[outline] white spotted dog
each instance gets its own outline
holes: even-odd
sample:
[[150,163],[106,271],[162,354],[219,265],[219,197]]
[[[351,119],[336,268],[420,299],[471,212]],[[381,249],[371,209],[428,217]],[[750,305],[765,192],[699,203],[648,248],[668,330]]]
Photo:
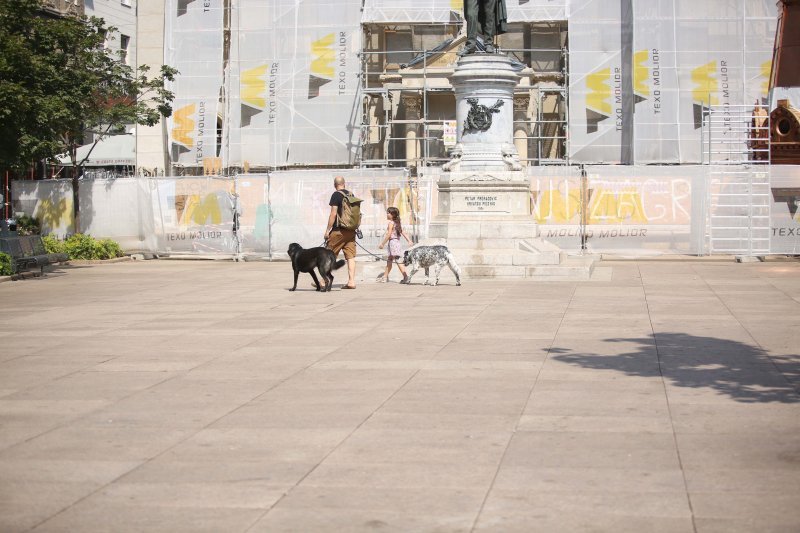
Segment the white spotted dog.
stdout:
[[433,246],[421,246],[405,251],[403,261],[404,265],[411,267],[406,283],[410,284],[412,276],[422,267],[425,271],[426,278],[424,285],[429,284],[429,268],[434,267],[434,280],[432,284],[434,286],[438,284],[441,270],[443,266],[447,265],[455,275],[456,279],[456,285],[461,285],[460,278],[461,271],[459,267],[456,263],[453,255],[446,246],[440,245]]

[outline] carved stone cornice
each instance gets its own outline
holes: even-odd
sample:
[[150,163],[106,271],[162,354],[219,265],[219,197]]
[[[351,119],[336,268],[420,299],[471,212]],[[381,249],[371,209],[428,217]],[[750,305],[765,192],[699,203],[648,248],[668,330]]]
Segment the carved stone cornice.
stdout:
[[422,97],[419,95],[414,94],[410,95],[402,95],[401,101],[405,110],[407,119],[418,119],[421,117],[422,105]]
[[62,17],[67,16],[80,16],[84,15],[85,8],[84,4],[84,0],[75,1],[73,0],[44,0],[42,4],[42,9],[51,14]]
[[528,110],[530,102],[530,94],[515,94],[513,98],[513,107],[515,112],[521,112],[526,113]]

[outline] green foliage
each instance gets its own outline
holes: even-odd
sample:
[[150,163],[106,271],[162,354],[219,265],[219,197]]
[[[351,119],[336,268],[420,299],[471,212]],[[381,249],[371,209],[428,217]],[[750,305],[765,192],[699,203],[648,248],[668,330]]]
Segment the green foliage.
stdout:
[[38,219],[27,215],[23,215],[16,217],[18,234],[23,236],[30,235],[35,235],[40,233],[40,223]]
[[99,241],[105,252],[106,258],[112,258],[121,257],[124,255],[121,249],[119,244],[115,241],[111,239],[103,239]]
[[0,252],[0,275],[5,276],[10,276],[13,272],[12,257],[5,253]]
[[62,241],[49,235],[42,237],[45,248],[48,253],[67,253],[70,259],[93,260],[101,260],[119,257],[124,255],[118,243],[111,239],[97,239],[85,234],[75,234]]
[[47,253],[66,253],[66,249],[64,241],[58,239],[50,235],[43,235],[42,239],[45,249]]
[[71,259],[82,259],[91,260],[104,258],[105,251],[100,243],[89,235],[81,234],[74,234],[65,241],[65,248],[67,253]]
[[52,158],[62,153],[69,153],[74,167],[84,164],[76,159],[76,152],[86,128],[102,135],[122,129],[127,124],[156,125],[162,116],[169,116],[174,95],[164,87],[166,80],[172,81],[177,71],[169,67],[162,67],[158,76],[147,78],[147,67],[140,67],[137,74],[132,67],[120,62],[105,45],[106,35],[112,36],[117,28],[107,27],[101,18],[41,16],[42,0],[0,0],[0,168],[25,169],[34,161]]

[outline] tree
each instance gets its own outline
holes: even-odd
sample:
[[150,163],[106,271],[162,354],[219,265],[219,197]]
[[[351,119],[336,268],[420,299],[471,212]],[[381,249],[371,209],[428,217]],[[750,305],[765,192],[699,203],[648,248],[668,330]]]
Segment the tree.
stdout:
[[75,222],[78,229],[79,198],[78,193],[80,172],[88,156],[81,161],[77,160],[76,153],[87,130],[96,133],[95,144],[104,137],[123,129],[126,124],[156,125],[162,117],[170,117],[173,94],[164,84],[173,80],[177,70],[162,65],[158,75],[148,79],[148,67],[142,66],[135,73],[132,67],[121,62],[105,45],[106,39],[116,28],[106,27],[102,18],[50,17],[41,15],[42,0],[0,0],[0,166],[22,171],[36,161],[51,159],[60,154],[69,153],[72,166]]

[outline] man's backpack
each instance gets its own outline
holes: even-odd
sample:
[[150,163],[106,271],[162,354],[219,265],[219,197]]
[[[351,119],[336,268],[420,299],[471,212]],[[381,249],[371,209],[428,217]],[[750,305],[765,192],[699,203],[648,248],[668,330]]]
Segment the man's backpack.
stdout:
[[351,193],[346,193],[339,191],[343,196],[342,206],[337,215],[337,221],[338,227],[344,229],[357,230],[360,225],[362,216],[360,210],[360,206],[363,200],[356,197]]

